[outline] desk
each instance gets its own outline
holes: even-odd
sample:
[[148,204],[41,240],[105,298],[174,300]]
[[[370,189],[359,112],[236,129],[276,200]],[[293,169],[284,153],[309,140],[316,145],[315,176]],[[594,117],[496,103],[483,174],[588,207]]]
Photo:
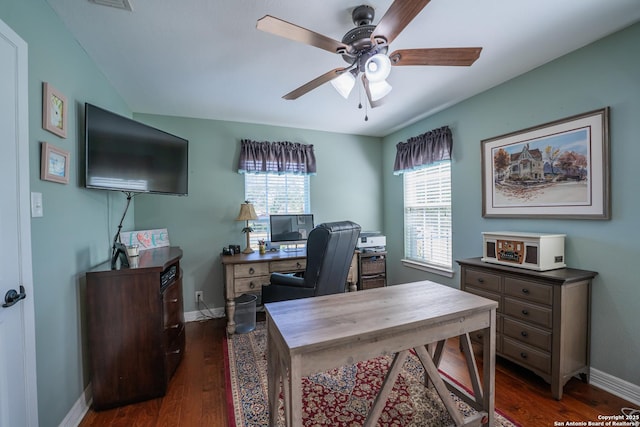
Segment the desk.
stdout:
[[[478,425],[493,425],[494,417],[496,302],[482,297],[428,281],[423,281],[351,293],[325,296],[266,304],[267,320],[267,343],[270,425],[276,425],[279,385],[282,379],[284,390],[286,425],[297,427],[302,423],[302,408],[301,383],[303,377],[359,361],[396,353],[386,378],[364,425],[373,427],[380,415],[402,365],[410,350],[414,349],[457,426]],[[439,375],[437,370],[445,340],[459,335],[465,353],[476,400],[467,398],[455,385]],[[481,384],[468,333],[477,330],[482,330],[485,337],[483,344],[483,379]],[[464,418],[457,409],[448,392],[450,388],[479,412],[474,416]],[[433,357],[425,346],[437,342]]]
[[[227,326],[227,333],[234,334],[236,325],[234,320],[235,310],[235,298],[246,293],[261,296],[261,285],[270,283],[270,274],[274,272],[285,273],[303,272],[306,267],[306,250],[292,252],[271,252],[261,255],[257,252],[249,254],[242,254],[222,256],[222,262],[224,269],[224,274]],[[356,291],[357,273],[357,254],[355,252],[347,278],[350,291]]]

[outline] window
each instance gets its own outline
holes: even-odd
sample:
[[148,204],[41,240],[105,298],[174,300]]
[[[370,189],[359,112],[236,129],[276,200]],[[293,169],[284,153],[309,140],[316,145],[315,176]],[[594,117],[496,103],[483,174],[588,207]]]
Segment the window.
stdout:
[[258,240],[269,240],[270,236],[269,225],[269,215],[274,214],[305,213],[310,213],[310,184],[309,175],[289,174],[245,174],[245,199],[252,203],[259,218],[251,224],[254,230],[251,234],[251,245],[257,245]]
[[417,170],[404,172],[404,243],[405,259],[410,263],[415,263],[441,270],[450,270],[452,266],[451,199],[451,187],[450,160],[445,160]]

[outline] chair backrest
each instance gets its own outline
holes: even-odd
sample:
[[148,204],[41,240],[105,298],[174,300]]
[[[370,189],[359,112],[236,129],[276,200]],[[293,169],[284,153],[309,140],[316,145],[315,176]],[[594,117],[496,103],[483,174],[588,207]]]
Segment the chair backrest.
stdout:
[[307,263],[304,277],[305,287],[315,287],[315,296],[339,293],[344,292],[347,277],[361,228],[358,224],[348,221],[324,223],[315,227],[309,234],[306,246],[307,252]]

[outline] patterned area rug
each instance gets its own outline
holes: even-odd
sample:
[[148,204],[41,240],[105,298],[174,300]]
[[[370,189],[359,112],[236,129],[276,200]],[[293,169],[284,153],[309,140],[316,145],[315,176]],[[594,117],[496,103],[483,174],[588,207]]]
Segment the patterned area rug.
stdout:
[[[303,379],[303,426],[362,426],[370,407],[381,386],[392,359],[388,357],[380,357],[375,359],[335,369],[308,377]],[[268,426],[269,414],[267,392],[266,333],[264,322],[259,322],[253,332],[233,335],[231,339],[225,340],[225,359],[227,386],[227,401],[231,427],[254,426]],[[424,370],[416,356],[410,356],[405,363],[378,422],[378,426],[435,426],[451,425],[452,421],[436,392],[433,388],[425,388],[423,382]],[[467,416],[476,412],[452,393],[458,408]],[[511,427],[517,426],[496,411],[496,426]],[[284,426],[282,395],[279,407],[279,426]]]

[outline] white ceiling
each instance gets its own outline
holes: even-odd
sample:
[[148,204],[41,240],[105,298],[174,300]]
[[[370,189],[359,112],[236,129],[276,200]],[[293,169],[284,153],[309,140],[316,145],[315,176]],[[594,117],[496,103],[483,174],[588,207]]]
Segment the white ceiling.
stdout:
[[339,55],[256,30],[256,21],[267,13],[338,40],[352,27],[351,10],[361,4],[371,5],[376,9],[375,25],[393,0],[315,0],[130,0],[133,12],[95,4],[87,0],[47,0],[82,46],[134,112],[255,123],[365,135],[383,136],[407,125],[603,37],[640,20],[640,0],[432,0],[391,44],[389,50],[434,47],[484,47],[480,57],[472,67],[409,66],[393,68],[388,81],[394,87],[382,106],[368,111],[369,121],[364,121],[365,111],[358,109],[358,91],[354,90],[347,101],[328,83],[293,101],[281,99],[283,95],[328,71],[346,64]]

